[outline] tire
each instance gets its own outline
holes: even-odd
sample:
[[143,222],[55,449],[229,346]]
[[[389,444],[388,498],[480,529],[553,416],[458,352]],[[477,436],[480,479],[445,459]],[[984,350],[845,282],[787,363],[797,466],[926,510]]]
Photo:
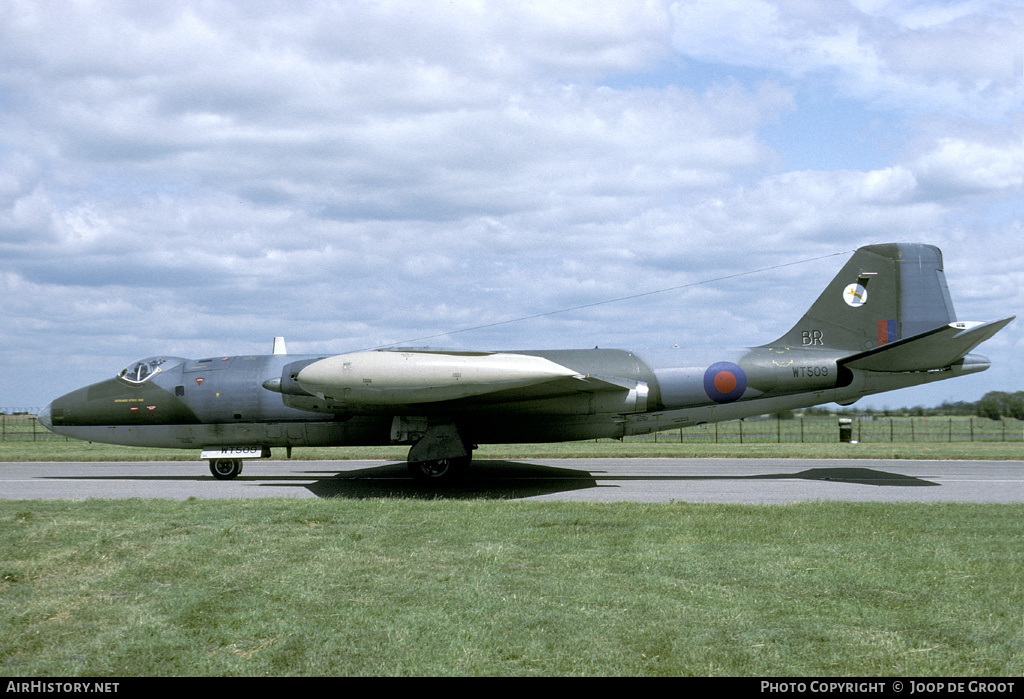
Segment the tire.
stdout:
[[210,470],[214,478],[220,480],[228,480],[236,478],[242,471],[242,460],[238,459],[210,459]]
[[407,466],[412,477],[417,480],[438,483],[453,480],[471,461],[471,456],[457,458],[451,458],[432,461],[408,462]]

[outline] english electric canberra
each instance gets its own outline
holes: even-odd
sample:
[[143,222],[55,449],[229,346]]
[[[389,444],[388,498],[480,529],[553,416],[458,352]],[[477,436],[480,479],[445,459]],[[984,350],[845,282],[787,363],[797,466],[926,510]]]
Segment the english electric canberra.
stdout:
[[55,433],[82,440],[133,446],[200,449],[216,479],[236,478],[245,459],[269,456],[272,447],[408,444],[408,468],[416,478],[445,479],[468,465],[478,444],[568,441],[636,435],[830,403],[850,404],[864,396],[983,371],[990,361],[970,352],[1009,323],[1013,317],[986,323],[957,321],[944,275],[941,251],[931,245],[900,243],[865,246],[856,251],[803,317],[777,340],[757,347],[728,350],[643,350],[593,349],[521,351],[462,351],[389,349],[325,356],[289,356],[280,340],[271,355],[216,356],[196,360],[161,355],[134,362],[115,377],[62,395],[42,411],[38,420]]

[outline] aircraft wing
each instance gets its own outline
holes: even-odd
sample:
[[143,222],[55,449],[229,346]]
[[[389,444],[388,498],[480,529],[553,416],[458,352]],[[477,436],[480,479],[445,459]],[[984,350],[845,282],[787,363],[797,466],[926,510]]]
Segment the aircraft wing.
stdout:
[[840,363],[850,368],[884,372],[925,371],[947,367],[962,359],[966,354],[1010,323],[1015,317],[984,323],[954,322],[924,333],[900,340],[842,359]]

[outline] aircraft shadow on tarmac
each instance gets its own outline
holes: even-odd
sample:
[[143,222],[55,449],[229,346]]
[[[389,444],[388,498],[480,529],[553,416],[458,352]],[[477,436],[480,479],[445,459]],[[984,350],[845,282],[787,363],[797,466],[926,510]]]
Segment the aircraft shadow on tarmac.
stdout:
[[[792,473],[735,475],[618,475],[598,470],[593,471],[503,460],[479,460],[461,477],[446,483],[424,482],[411,478],[404,462],[395,462],[362,469],[339,471],[325,461],[323,470],[297,470],[287,475],[241,475],[235,482],[251,481],[262,487],[293,487],[304,485],[313,494],[321,498],[506,499],[518,499],[600,487],[615,488],[621,482],[690,481],[726,481],[796,479],[894,487],[932,487],[940,484],[911,476],[865,468],[814,468]],[[131,476],[84,476],[86,480],[209,481],[212,488],[217,485],[210,476],[198,473],[194,476],[135,475]],[[83,476],[56,477],[82,481]]]
[[904,474],[892,473],[865,468],[815,468],[792,474],[750,476],[745,478],[767,479],[794,478],[825,481],[846,482],[865,485],[911,487],[935,487],[941,484]]
[[451,499],[517,499],[598,487],[598,482],[588,471],[501,460],[477,461],[465,474],[449,482],[437,483],[416,480],[411,477],[404,462],[390,463],[374,467],[338,473],[334,476],[320,479],[306,486],[312,493],[323,498],[348,498],[353,499],[376,498]]
[[449,483],[437,484],[413,480],[408,476],[404,463],[391,463],[380,466],[340,473],[333,477],[320,479],[306,487],[321,498],[371,498],[384,497],[438,499],[516,499],[598,487],[616,487],[615,481],[698,481],[721,480],[798,479],[880,486],[919,487],[936,486],[940,484],[911,476],[865,468],[815,468],[789,474],[768,474],[733,476],[697,475],[662,476],[646,475],[629,476],[599,475],[584,470],[508,461],[478,461],[464,476]]
[[[508,461],[493,460],[478,462],[462,476],[449,482],[430,482],[415,480],[409,473],[405,462],[388,463],[368,468],[339,471],[326,461],[322,470],[295,470],[286,475],[259,475],[259,468],[245,469],[241,475],[224,484],[254,483],[259,487],[276,488],[291,488],[304,486],[317,497],[359,499],[382,498],[457,499],[517,499],[598,487],[598,481],[588,471]],[[222,484],[198,470],[195,475],[155,475],[151,474],[86,476],[46,476],[48,480],[128,481],[151,482],[205,482],[213,489]]]

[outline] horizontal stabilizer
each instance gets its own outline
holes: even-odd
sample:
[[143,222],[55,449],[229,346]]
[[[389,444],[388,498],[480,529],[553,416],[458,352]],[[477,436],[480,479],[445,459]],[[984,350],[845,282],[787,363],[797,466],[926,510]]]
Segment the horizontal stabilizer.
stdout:
[[842,365],[854,369],[889,372],[922,371],[944,368],[957,362],[978,345],[990,338],[1015,318],[1011,318],[985,323],[954,322],[935,329],[848,357],[839,361]]

